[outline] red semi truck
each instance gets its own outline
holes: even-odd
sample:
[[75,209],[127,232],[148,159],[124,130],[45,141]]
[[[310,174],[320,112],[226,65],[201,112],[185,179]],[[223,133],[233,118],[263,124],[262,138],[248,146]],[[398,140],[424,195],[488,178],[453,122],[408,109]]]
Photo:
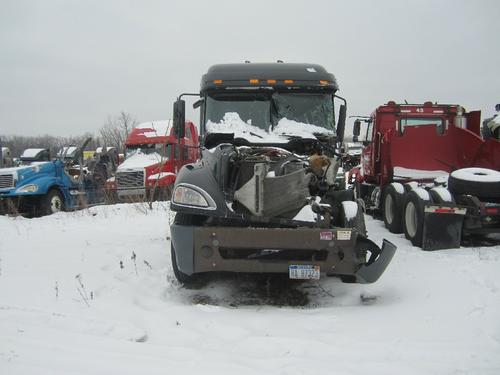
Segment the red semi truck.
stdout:
[[132,130],[125,143],[125,161],[118,166],[115,179],[107,183],[109,187],[116,191],[116,197],[121,201],[133,201],[146,199],[165,200],[170,198],[170,194],[178,171],[184,164],[192,163],[199,158],[199,145],[198,132],[192,122],[185,122],[185,136],[179,143],[174,134],[171,120],[167,121],[156,121],[142,123]]
[[364,144],[360,166],[350,170],[349,180],[354,183],[355,197],[362,199],[367,211],[382,215],[386,227],[393,233],[404,233],[414,246],[429,250],[459,247],[464,236],[500,233],[500,141],[491,138],[483,140],[480,135],[480,111],[467,112],[461,105],[446,105],[427,102],[423,104],[399,104],[392,101],[378,107],[372,115],[355,121],[353,134],[355,139],[359,136],[362,120],[368,125],[362,140]]

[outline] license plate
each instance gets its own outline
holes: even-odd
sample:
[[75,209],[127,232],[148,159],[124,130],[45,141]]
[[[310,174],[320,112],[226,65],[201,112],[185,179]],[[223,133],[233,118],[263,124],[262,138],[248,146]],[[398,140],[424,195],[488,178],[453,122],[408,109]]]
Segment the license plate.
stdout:
[[289,278],[292,279],[320,279],[320,265],[289,265]]

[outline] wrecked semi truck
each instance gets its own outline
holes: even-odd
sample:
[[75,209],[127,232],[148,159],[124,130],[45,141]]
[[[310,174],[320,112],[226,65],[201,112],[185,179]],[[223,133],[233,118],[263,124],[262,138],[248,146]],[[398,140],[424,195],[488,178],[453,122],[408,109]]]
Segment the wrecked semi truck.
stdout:
[[[335,94],[338,88],[335,78],[321,66],[312,64],[258,63],[213,65],[202,78],[200,93],[182,94],[174,104],[174,127],[179,139],[184,138],[185,102],[182,97],[189,95],[199,97],[192,107],[200,109],[201,160],[185,165],[178,174],[171,200],[171,210],[176,213],[170,228],[172,264],[175,275],[180,282],[188,283],[196,279],[198,274],[217,271],[251,273],[286,273],[293,279],[318,279],[322,275],[339,277],[345,282],[371,283],[377,280],[390,262],[395,252],[395,246],[386,240],[381,248],[367,238],[363,213],[347,191],[338,191],[333,188],[340,159],[335,148],[342,142],[346,113],[346,100]],[[340,102],[337,121],[334,106]]]
[[78,209],[100,202],[98,192],[103,189],[104,180],[98,178],[95,168],[89,168],[83,165],[83,150],[90,140],[90,138],[80,147],[72,146],[64,147],[54,160],[50,160],[48,149],[29,149],[24,152],[21,158],[22,166],[0,169],[0,214],[20,214],[28,216],[38,216],[47,215],[61,211]]
[[119,165],[116,171],[116,176],[107,181],[108,197],[117,197],[112,200],[128,201],[145,200],[163,200],[170,199],[171,192],[177,172],[184,164],[195,162],[199,158],[198,135],[195,125],[190,122],[186,123],[185,137],[179,141],[175,138],[171,121],[167,120],[164,121],[154,121],[142,123],[133,129],[125,141],[125,161]]
[[467,112],[462,106],[426,102],[422,104],[398,104],[391,101],[378,107],[371,116],[356,120],[354,126],[354,137],[359,137],[362,120],[367,124],[360,166],[351,170],[349,179],[354,183],[355,195],[363,201],[367,210],[382,216],[386,227],[393,233],[404,233],[414,246],[422,247],[425,251],[459,247],[462,240],[473,236],[500,233],[500,141],[492,138],[483,140],[480,135],[480,111]]

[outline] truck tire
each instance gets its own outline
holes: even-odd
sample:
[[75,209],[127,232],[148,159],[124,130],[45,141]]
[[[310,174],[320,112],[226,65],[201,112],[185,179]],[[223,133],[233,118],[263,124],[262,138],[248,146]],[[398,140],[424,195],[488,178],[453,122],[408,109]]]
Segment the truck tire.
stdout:
[[41,216],[48,215],[58,212],[65,211],[65,205],[63,196],[57,188],[53,188],[48,191],[48,193],[40,198],[40,212]]
[[[402,217],[403,213],[404,193],[403,194],[397,191],[396,186],[391,183],[385,187],[383,192],[382,207],[382,213],[384,222],[387,229],[392,233],[403,233],[403,221]],[[401,190],[405,189],[401,184]]]
[[[410,240],[413,246],[420,247],[422,246],[423,238],[424,216],[424,205],[429,202],[429,198],[423,199],[415,189],[406,194],[403,212],[403,227],[406,239]],[[419,188],[421,191],[426,192],[426,190]]]
[[462,168],[451,173],[448,180],[448,188],[454,195],[471,195],[483,198],[500,198],[500,172],[491,169],[481,168]]

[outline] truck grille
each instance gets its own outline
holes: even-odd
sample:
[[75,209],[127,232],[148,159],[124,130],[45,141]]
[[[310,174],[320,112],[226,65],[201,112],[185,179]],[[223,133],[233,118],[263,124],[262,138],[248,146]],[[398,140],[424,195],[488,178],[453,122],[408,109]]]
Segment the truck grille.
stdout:
[[11,174],[2,174],[4,175],[0,175],[0,189],[4,189],[13,188],[14,186],[14,176]]
[[144,187],[144,171],[134,171],[132,172],[118,172],[116,175],[117,185],[118,189],[136,188],[140,188]]

